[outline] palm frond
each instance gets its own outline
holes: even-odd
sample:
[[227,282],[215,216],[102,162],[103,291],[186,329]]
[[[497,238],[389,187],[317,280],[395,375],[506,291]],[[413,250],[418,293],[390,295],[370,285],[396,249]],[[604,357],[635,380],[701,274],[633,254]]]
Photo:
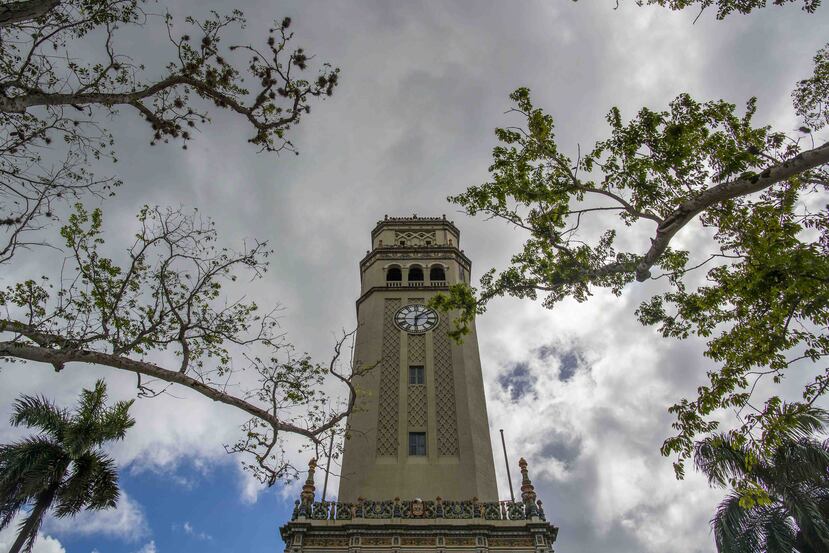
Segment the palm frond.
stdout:
[[731,477],[741,478],[745,476],[748,470],[746,463],[746,453],[744,448],[737,446],[730,437],[724,434],[715,434],[695,444],[694,461],[696,468],[706,475],[711,485],[726,486]]
[[113,440],[120,440],[124,438],[127,430],[135,425],[135,421],[129,414],[129,410],[135,400],[128,401],[120,401],[110,408],[106,409],[102,414],[99,421],[97,432],[99,437],[100,443]]
[[773,509],[761,509],[762,525],[762,531],[766,553],[792,553],[796,537],[796,531],[791,522],[785,510],[776,505]]
[[96,380],[93,390],[83,389],[80,403],[76,410],[75,417],[79,420],[93,421],[99,418],[101,410],[105,409],[105,403],[107,398],[106,385],[103,379]]
[[48,399],[42,396],[33,396],[23,395],[14,402],[13,413],[9,422],[14,426],[25,425],[29,427],[38,427],[56,440],[60,440],[69,420],[68,413],[63,409],[58,408]]
[[55,481],[59,481],[62,476],[62,472],[69,463],[69,459],[65,454],[60,445],[43,436],[34,436],[11,444],[0,446],[0,495],[4,500],[7,496],[16,495],[27,498],[32,498]]
[[775,450],[772,460],[768,467],[770,472],[768,480],[776,484],[778,488],[790,486],[801,486],[807,483],[825,486],[829,483],[829,449],[822,443],[816,440],[803,438],[797,441],[785,443]]
[[118,485],[118,476],[117,467],[114,461],[107,457],[99,460],[96,471],[92,497],[89,503],[89,508],[94,509],[102,509],[115,507],[120,496],[120,491]]
[[74,460],[71,467],[58,492],[54,509],[54,515],[60,518],[77,514],[90,499],[94,468],[94,459],[85,454]]
[[823,516],[821,505],[817,502],[809,494],[793,492],[787,497],[786,506],[802,534],[808,543],[816,544],[820,544],[829,552],[829,521]]
[[815,434],[822,432],[829,423],[829,413],[825,410],[801,403],[783,403],[773,417],[778,422],[774,426],[774,434],[781,443],[795,442],[804,438],[809,438]]
[[26,501],[19,499],[12,499],[10,500],[0,502],[0,530],[4,529],[9,525],[19,512],[26,504]]
[[748,531],[752,526],[751,513],[739,505],[740,496],[732,492],[719,505],[716,513],[711,522],[717,549],[719,553],[760,553],[761,538],[757,533]]
[[99,379],[93,391],[85,390],[82,400],[65,433],[65,441],[67,448],[79,455],[83,452],[99,446],[108,441],[123,439],[127,430],[135,424],[134,420],[129,414],[129,409],[134,401],[120,401],[111,407],[107,407],[104,403],[106,399],[106,387],[103,381]]
[[58,494],[55,515],[61,517],[74,515],[84,508],[95,509],[101,509],[115,507],[119,496],[117,471],[114,461],[103,454],[96,452],[89,452],[74,462],[73,467]]

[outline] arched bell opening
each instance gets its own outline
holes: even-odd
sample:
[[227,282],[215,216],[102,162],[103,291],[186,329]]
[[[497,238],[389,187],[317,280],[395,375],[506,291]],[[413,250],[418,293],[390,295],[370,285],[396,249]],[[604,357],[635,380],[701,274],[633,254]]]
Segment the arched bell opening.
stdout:
[[423,282],[424,276],[423,269],[419,266],[413,266],[409,268],[408,275],[408,282]]

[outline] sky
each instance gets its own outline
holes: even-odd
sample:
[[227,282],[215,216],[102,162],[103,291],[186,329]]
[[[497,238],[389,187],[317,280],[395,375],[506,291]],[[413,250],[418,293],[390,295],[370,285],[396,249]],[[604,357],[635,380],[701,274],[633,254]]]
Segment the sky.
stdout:
[[[102,202],[108,247],[117,252],[134,231],[134,215],[141,204],[193,208],[214,219],[223,246],[257,238],[267,240],[275,251],[270,272],[246,286],[245,294],[262,305],[281,305],[280,326],[297,349],[327,360],[337,334],[356,325],[355,302],[359,292],[358,261],[370,246],[370,231],[382,216],[447,216],[461,229],[461,246],[473,263],[473,279],[491,267],[504,267],[524,239],[514,228],[462,214],[445,197],[487,180],[495,127],[520,123],[509,113],[509,93],[520,86],[530,86],[536,104],[555,117],[558,142],[572,155],[607,135],[606,112],[617,105],[627,119],[643,106],[661,110],[682,91],[700,99],[725,99],[741,106],[752,94],[758,97],[757,121],[788,131],[798,128],[789,97],[795,83],[810,74],[811,58],[829,35],[826,6],[810,17],[794,5],[716,21],[712,13],[675,12],[615,1],[410,2],[238,1],[250,20],[238,42],[262,43],[271,20],[291,16],[298,46],[341,69],[341,85],[290,133],[300,156],[262,154],[246,142],[251,133],[240,119],[217,113],[183,152],[178,146],[150,146],[149,128],[126,110],[111,121],[120,162],[100,169],[114,172],[126,182],[115,197]],[[524,456],[549,520],[561,529],[555,550],[566,553],[612,550],[621,553],[695,553],[715,550],[708,522],[724,492],[710,489],[697,473],[679,482],[658,448],[671,431],[667,407],[705,382],[704,343],[667,340],[635,321],[634,310],[657,289],[652,285],[630,285],[619,298],[599,291],[584,304],[566,300],[551,311],[529,300],[498,299],[477,322],[493,445],[504,428],[515,479],[517,457]],[[76,521],[46,520],[35,553],[271,552],[283,549],[276,529],[287,520],[298,491],[296,484],[264,488],[240,470],[240,459],[226,454],[222,445],[233,441],[245,416],[184,390],[172,389],[169,395],[137,401],[132,411],[138,424],[109,450],[120,466],[123,496],[116,511],[82,514]],[[135,397],[134,378],[100,368],[74,365],[58,374],[50,367],[15,363],[0,368],[0,421],[7,420],[12,400],[20,394],[44,393],[61,405],[72,405],[80,389],[106,376],[112,400]],[[121,49],[159,72],[170,54],[159,19],[151,18],[145,28],[122,36]],[[0,275],[2,285],[54,270],[54,260],[24,253]],[[169,10],[176,20],[226,9],[226,2],[160,1],[153,10]],[[501,498],[509,497],[501,452],[494,451]],[[701,230],[692,226],[676,237],[680,244],[698,244]],[[0,443],[8,443],[26,432],[0,423]],[[9,528],[0,533],[0,551],[14,539]],[[308,461],[292,449],[297,464]]]

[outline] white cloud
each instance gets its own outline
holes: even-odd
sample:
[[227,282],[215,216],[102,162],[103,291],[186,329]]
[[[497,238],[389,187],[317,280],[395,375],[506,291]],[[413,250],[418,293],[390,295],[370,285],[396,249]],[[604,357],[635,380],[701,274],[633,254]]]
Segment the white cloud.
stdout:
[[142,506],[122,491],[121,496],[115,509],[99,510],[85,510],[74,517],[61,518],[47,517],[44,523],[44,529],[58,535],[88,535],[97,534],[115,537],[131,541],[135,541],[147,536],[150,531]]
[[153,540],[151,541],[147,543],[134,553],[159,553]]
[[[492,318],[497,321],[499,312],[509,312],[517,323],[508,327],[491,327],[488,321],[479,332],[496,337],[481,345],[488,382],[489,413],[496,440],[498,428],[505,428],[515,483],[517,457],[528,458],[530,474],[546,507],[549,520],[562,527],[562,538],[600,546],[615,543],[624,535],[643,551],[691,551],[707,541],[707,522],[721,494],[708,488],[704,480],[692,471],[684,481],[676,481],[669,461],[659,456],[658,447],[671,430],[666,407],[692,385],[680,375],[700,352],[694,343],[678,344],[658,340],[635,326],[629,294],[620,299],[600,292],[586,304],[565,303],[552,312],[519,301],[504,301],[493,307]],[[502,496],[508,497],[500,450],[496,461]],[[583,516],[591,516],[590,528],[578,528]],[[502,375],[518,374],[520,381]],[[582,319],[590,324],[573,324]],[[591,535],[572,535],[590,531]],[[566,359],[567,371],[561,370]],[[658,518],[661,524],[649,523]]]
[[254,504],[257,502],[259,494],[263,491],[263,485],[250,474],[240,470],[239,480],[240,494],[240,498],[242,502],[249,505]]
[[[59,540],[42,532],[38,532],[33,548],[32,553],[66,553],[65,549],[62,545]],[[19,514],[9,525],[0,532],[0,551],[8,551],[16,540],[18,535],[18,527],[21,521],[24,517]]]
[[184,534],[199,540],[212,541],[213,537],[205,532],[201,531],[197,531],[194,527],[189,521],[185,521],[182,525],[175,524],[171,525],[173,530],[177,530],[181,529],[184,533]]

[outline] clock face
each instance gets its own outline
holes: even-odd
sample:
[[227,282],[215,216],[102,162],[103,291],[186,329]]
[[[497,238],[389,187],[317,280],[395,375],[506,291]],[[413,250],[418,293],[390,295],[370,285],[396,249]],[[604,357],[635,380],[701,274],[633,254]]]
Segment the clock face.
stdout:
[[432,329],[438,324],[438,315],[436,311],[420,304],[411,304],[403,307],[396,312],[394,319],[396,324],[400,329],[410,333],[422,333]]

